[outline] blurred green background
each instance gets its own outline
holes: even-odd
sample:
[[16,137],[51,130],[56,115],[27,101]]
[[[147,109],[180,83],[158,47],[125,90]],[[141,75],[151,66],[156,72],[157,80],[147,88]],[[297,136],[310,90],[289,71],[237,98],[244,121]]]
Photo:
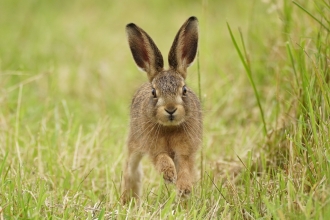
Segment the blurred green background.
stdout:
[[[124,28],[127,23],[134,22],[148,32],[162,52],[165,60],[175,35],[182,23],[192,14],[200,19],[200,34],[199,61],[201,69],[201,78],[206,132],[211,131],[216,132],[213,136],[217,144],[214,150],[218,153],[234,150],[233,146],[243,143],[233,143],[227,136],[241,137],[235,126],[247,126],[248,121],[258,120],[258,112],[254,115],[255,100],[247,78],[231,42],[226,25],[226,20],[234,27],[241,27],[244,34],[252,33],[249,46],[253,52],[252,62],[257,74],[256,81],[261,84],[271,84],[275,76],[271,72],[257,71],[276,48],[269,48],[270,41],[274,43],[274,47],[280,47],[284,45],[276,45],[279,40],[272,32],[281,32],[278,16],[272,8],[277,6],[269,2],[254,1],[253,3],[245,1],[236,2],[220,1],[68,1],[5,1],[0,2],[1,41],[0,45],[1,67],[2,113],[7,120],[15,120],[16,114],[9,114],[16,109],[19,87],[19,83],[24,82],[20,116],[21,122],[34,131],[38,129],[38,120],[51,109],[57,106],[58,111],[63,111],[61,102],[65,102],[78,124],[94,124],[101,118],[108,117],[112,124],[121,127],[123,132],[127,129],[129,104],[133,93],[139,85],[147,80],[146,76],[138,71],[132,58],[127,44]],[[197,64],[189,69],[188,83],[197,91]],[[267,92],[262,97],[267,98]],[[256,46],[253,41],[258,41]]]

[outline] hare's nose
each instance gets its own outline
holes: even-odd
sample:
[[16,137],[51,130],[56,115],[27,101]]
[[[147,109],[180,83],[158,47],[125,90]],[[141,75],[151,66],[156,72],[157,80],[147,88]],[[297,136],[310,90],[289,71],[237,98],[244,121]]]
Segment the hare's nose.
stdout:
[[177,109],[178,108],[172,108],[170,109],[165,109],[166,112],[171,115],[175,113]]

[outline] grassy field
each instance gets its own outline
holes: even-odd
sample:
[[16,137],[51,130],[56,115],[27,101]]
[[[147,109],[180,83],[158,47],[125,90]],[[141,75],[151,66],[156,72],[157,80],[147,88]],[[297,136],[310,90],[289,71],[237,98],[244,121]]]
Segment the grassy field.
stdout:
[[[285,0],[217,1],[100,1],[77,0],[73,1],[1,0],[0,5],[0,219],[252,219],[330,219],[330,211],[330,4],[330,0],[290,1]],[[129,105],[134,92],[147,79],[146,74],[137,71],[126,40],[125,24],[134,22],[148,32],[166,58],[175,35],[182,23],[192,15],[198,16],[200,27],[199,59],[188,71],[188,84],[197,92],[199,88],[198,74],[199,70],[204,117],[204,144],[198,159],[199,178],[188,201],[176,201],[174,186],[166,185],[147,159],[143,161],[144,176],[143,202],[139,205],[129,204],[123,207],[120,203],[121,181],[129,119]]]

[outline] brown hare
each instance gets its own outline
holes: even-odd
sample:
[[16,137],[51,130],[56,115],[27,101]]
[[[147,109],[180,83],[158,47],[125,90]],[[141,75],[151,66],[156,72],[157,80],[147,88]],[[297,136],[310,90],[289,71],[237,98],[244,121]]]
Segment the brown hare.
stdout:
[[169,70],[164,70],[163,65],[163,57],[156,45],[147,33],[133,23],[128,24],[126,27],[129,45],[134,59],[139,68],[146,72],[148,77],[149,81],[141,86],[134,95],[131,106],[130,121],[130,129],[127,142],[128,151],[128,155],[123,176],[122,195],[122,202],[125,203],[129,201],[132,196],[138,199],[141,195],[141,185],[143,172],[140,163],[141,159],[144,155],[148,155],[154,164],[157,170],[162,174],[165,181],[176,184],[177,192],[177,196],[184,198],[188,196],[191,192],[195,174],[195,156],[202,142],[202,116],[200,103],[196,95],[186,86],[185,81],[187,74],[187,68],[194,60],[197,52],[198,40],[198,21],[196,17],[190,17],[183,25],[178,32],[169,53]]

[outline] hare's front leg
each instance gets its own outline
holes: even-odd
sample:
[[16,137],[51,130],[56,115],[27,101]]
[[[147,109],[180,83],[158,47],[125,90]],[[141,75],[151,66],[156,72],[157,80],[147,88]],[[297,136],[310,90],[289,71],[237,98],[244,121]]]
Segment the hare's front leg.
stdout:
[[138,199],[141,195],[141,190],[143,171],[141,167],[140,162],[143,156],[141,153],[135,152],[129,152],[128,158],[127,159],[123,176],[122,195],[122,203],[128,203],[132,196]]
[[177,178],[177,174],[175,166],[173,161],[169,156],[167,153],[161,153],[159,154],[153,158],[153,161],[158,171],[163,174],[163,177],[165,181],[171,183],[175,183]]
[[194,180],[195,175],[194,171],[194,156],[192,155],[189,156],[185,155],[176,155],[175,159],[178,175],[177,184],[176,182],[177,192],[178,196],[183,198],[188,197],[192,189],[192,184]]

